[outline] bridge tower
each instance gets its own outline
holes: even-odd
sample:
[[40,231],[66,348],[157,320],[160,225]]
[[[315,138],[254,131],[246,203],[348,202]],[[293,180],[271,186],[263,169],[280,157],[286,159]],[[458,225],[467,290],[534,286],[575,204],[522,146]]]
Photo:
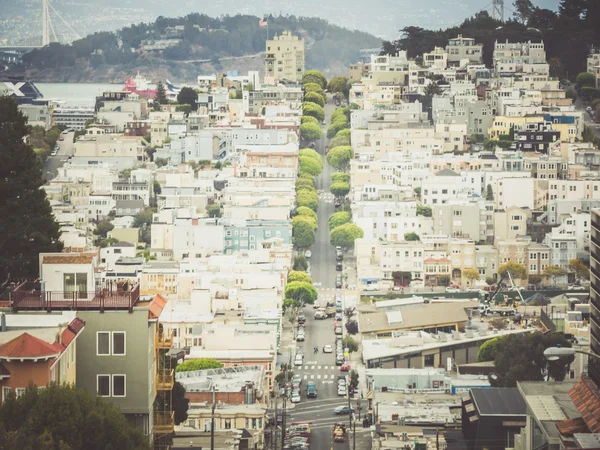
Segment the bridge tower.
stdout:
[[48,0],[42,0],[42,46],[46,46],[46,45],[50,44],[50,30],[51,26],[50,21],[48,4]]
[[504,0],[493,0],[492,3],[492,17],[497,20],[504,21]]

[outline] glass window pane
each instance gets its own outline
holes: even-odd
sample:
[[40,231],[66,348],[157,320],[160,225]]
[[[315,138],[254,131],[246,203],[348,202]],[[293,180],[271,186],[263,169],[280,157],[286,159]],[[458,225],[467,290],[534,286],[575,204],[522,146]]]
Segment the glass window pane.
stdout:
[[110,336],[108,332],[101,332],[97,333],[97,354],[100,355],[109,355],[110,353],[110,344],[109,340]]
[[110,376],[108,375],[99,375],[98,378],[98,395],[101,396],[110,396]]
[[125,355],[125,333],[123,332],[113,332],[113,355]]
[[125,376],[123,375],[114,375],[113,378],[113,396],[125,396]]

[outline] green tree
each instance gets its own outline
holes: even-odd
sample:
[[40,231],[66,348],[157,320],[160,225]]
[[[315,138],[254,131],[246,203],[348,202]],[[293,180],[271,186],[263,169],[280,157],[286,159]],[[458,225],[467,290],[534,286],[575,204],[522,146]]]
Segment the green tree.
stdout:
[[589,280],[590,276],[590,272],[588,267],[586,265],[580,258],[575,258],[570,260],[567,267],[570,271],[574,272],[576,279],[580,280],[582,279]]
[[161,80],[157,84],[157,92],[156,96],[154,100],[156,104],[161,105],[167,104],[168,100],[166,96],[166,90]]
[[275,377],[275,381],[279,387],[283,387],[293,379],[294,372],[289,364],[283,363],[281,365],[281,369],[279,373]]
[[533,333],[508,335],[499,338],[493,351],[494,361],[494,377],[490,377],[490,383],[496,387],[515,387],[518,381],[542,381],[551,378],[557,381],[563,381],[570,365],[574,359],[573,356],[561,358],[557,361],[548,361],[543,354],[545,349],[559,345],[563,347],[571,347],[571,343],[560,334],[556,333],[546,334],[537,332]]
[[314,189],[314,184],[312,180],[311,179],[303,178],[298,178],[295,187],[296,191],[305,190],[305,189],[310,190]]
[[317,176],[321,173],[322,169],[322,163],[309,156],[299,156],[298,161],[299,159],[300,172],[308,173],[313,176]]
[[308,263],[304,255],[298,255],[294,257],[293,270],[296,271],[306,271],[308,268]]
[[317,291],[314,286],[310,283],[298,281],[294,281],[287,284],[284,293],[284,297],[287,299],[291,299],[295,301],[300,302],[303,304],[313,304],[317,299],[318,295]]
[[297,207],[296,210],[297,215],[302,216],[307,216],[313,219],[314,219],[314,221],[318,223],[318,217],[316,213],[311,209],[307,207]]
[[192,109],[191,105],[185,104],[183,105],[177,105],[176,107],[176,111],[179,112],[184,112],[184,113],[186,117],[189,116],[189,115],[192,110]]
[[577,75],[576,79],[576,83],[577,89],[581,90],[584,87],[591,87],[595,88],[596,86],[596,80],[594,74],[587,72],[582,72]]
[[543,274],[548,277],[552,278],[553,284],[557,283],[556,282],[556,278],[564,274],[565,272],[563,268],[559,266],[555,265],[549,265],[543,270]]
[[349,80],[346,76],[337,76],[330,79],[327,88],[329,92],[345,94]]
[[15,101],[10,97],[0,97],[0,193],[0,210],[4,211],[0,218],[0,247],[2,251],[0,258],[0,287],[12,280],[16,281],[24,279],[37,277],[39,269],[38,262],[40,252],[60,252],[63,246],[59,240],[60,234],[59,227],[54,219],[45,191],[41,188],[43,181],[41,170],[32,147],[23,141],[28,132],[26,119],[18,109]]
[[317,92],[307,92],[304,97],[304,101],[309,102],[315,103],[322,107],[324,106],[325,102],[325,100],[323,96]]
[[523,24],[527,23],[532,15],[534,10],[534,7],[531,0],[514,0],[513,5],[514,10],[513,14],[516,20],[517,20]]
[[349,193],[350,189],[350,184],[345,182],[335,182],[330,185],[330,191],[335,197],[339,198],[344,197]]
[[198,106],[197,104],[198,94],[193,88],[187,87],[183,87],[180,91],[177,96],[177,104],[187,104],[191,106],[192,111],[196,111]]
[[494,354],[496,346],[501,338],[494,338],[486,341],[481,345],[478,351],[477,358],[477,362],[485,362],[494,360]]
[[334,228],[330,232],[330,241],[331,245],[336,246],[340,246],[345,249],[353,248],[355,239],[364,238],[364,233],[362,229],[356,225],[352,223],[347,223]]
[[328,224],[330,231],[337,227],[351,222],[351,214],[346,211],[340,211],[333,214],[329,217]]
[[432,209],[430,206],[422,205],[417,205],[416,210],[416,215],[418,216],[420,215],[426,217],[432,217]]
[[146,227],[151,225],[154,212],[153,208],[146,208],[145,210],[140,212],[134,217],[133,228],[141,228]]
[[527,280],[527,271],[524,265],[511,261],[507,261],[509,262],[503,264],[499,266],[498,271],[499,275],[502,276],[507,272],[511,272],[510,273],[513,279],[520,279]]
[[311,141],[317,140],[322,138],[322,131],[320,126],[314,123],[307,122],[300,125],[300,134],[302,139],[306,141]]
[[312,228],[315,231],[318,227],[318,220],[310,216],[306,215],[297,215],[292,218],[292,225],[294,228],[294,225],[301,222],[305,222],[309,224]]
[[308,283],[312,284],[312,279],[306,272],[302,271],[290,271],[287,279],[288,283],[296,281]]
[[330,150],[327,154],[327,162],[333,167],[338,170],[345,170],[349,167],[350,161],[353,158],[354,154],[351,146],[343,146],[341,147],[336,147]]
[[101,237],[102,238],[106,238],[108,232],[113,230],[114,226],[111,222],[107,220],[102,220],[104,221],[99,222],[96,228],[93,232],[96,235]]
[[331,174],[331,179],[332,183],[336,183],[340,182],[341,183],[349,183],[350,181],[350,177],[348,173],[340,172],[335,172]]
[[327,87],[327,80],[325,76],[321,72],[314,70],[309,70],[304,73],[302,79],[302,84],[305,85],[309,83],[315,83],[319,85],[323,90]]
[[303,190],[297,193],[296,199],[296,203],[298,207],[304,206],[309,208],[313,210],[313,211],[317,211],[318,207],[318,194],[309,191]]
[[306,156],[310,157],[316,160],[320,165],[322,168],[322,158],[320,154],[316,151],[314,149],[308,148],[304,148],[299,150],[299,157]]
[[211,204],[207,206],[207,213],[209,217],[214,218],[218,218],[222,216],[222,212],[221,207],[219,204]]
[[420,241],[420,237],[417,233],[411,232],[407,233],[405,233],[404,238],[405,241]]
[[315,118],[321,123],[324,119],[324,112],[323,108],[319,105],[315,103],[309,102],[304,102],[302,106],[303,110],[303,115],[307,116],[311,116]]
[[176,368],[176,372],[185,372],[203,370],[223,368],[223,364],[219,361],[214,359],[208,358],[200,358],[196,359],[189,359],[180,364]]
[[144,450],[150,449],[147,437],[140,430],[130,423],[116,406],[95,395],[91,395],[88,391],[68,385],[51,384],[42,390],[31,384],[17,400],[13,394],[8,397],[0,407],[0,434],[2,438],[0,447],[4,449],[50,449],[69,450],[102,449]]
[[464,277],[468,282],[472,284],[480,279],[480,274],[478,270],[474,268],[467,268],[462,271],[462,277]]
[[353,353],[358,351],[359,347],[358,343],[353,337],[348,334],[346,334],[343,339],[342,343],[345,350],[347,348],[349,353]]
[[301,119],[301,124],[310,123],[312,123],[319,126],[320,128],[320,123],[315,117],[311,116],[302,116]]
[[342,120],[338,120],[338,121],[331,123],[327,131],[327,137],[330,139],[334,138],[338,133],[340,131],[344,129],[349,129],[350,127],[349,123],[346,121]]
[[349,146],[351,143],[349,136],[342,134],[342,132],[347,130],[342,130],[337,133],[335,137],[329,141],[328,148],[332,148],[340,146]]
[[[297,220],[293,221],[292,232],[293,244],[296,248],[301,249],[305,249],[310,247],[314,244],[316,235],[315,234],[315,230],[312,224],[308,220]],[[308,216],[304,216],[305,219],[308,219]]]
[[161,194],[162,190],[160,183],[156,180],[154,180],[153,185],[153,192],[155,196],[157,196]]
[[303,85],[305,93],[315,92],[325,98],[325,94],[323,89],[319,84],[315,83],[307,83]]
[[449,275],[444,274],[439,276],[438,277],[438,284],[441,286],[448,286],[450,283],[451,279]]
[[487,201],[492,201],[494,200],[494,196],[493,191],[491,184],[488,184],[486,188],[485,199]]

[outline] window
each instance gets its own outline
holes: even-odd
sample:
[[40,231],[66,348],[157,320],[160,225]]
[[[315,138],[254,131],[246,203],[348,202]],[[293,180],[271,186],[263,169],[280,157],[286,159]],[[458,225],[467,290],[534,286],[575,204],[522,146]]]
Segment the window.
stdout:
[[109,397],[110,395],[110,375],[97,375],[97,394],[102,397]]
[[125,397],[126,395],[126,376],[124,375],[113,375],[112,378],[113,384],[113,388],[112,393],[113,391],[113,397]]
[[225,418],[224,421],[224,429],[231,429],[231,418]]
[[15,391],[15,397],[18,398],[23,395],[25,394],[26,388],[16,388]]
[[433,367],[434,365],[434,355],[432,354],[430,355],[424,355],[424,366],[427,367]]
[[4,386],[2,389],[2,400],[3,402],[6,401],[11,393],[12,392],[10,387]]
[[110,332],[97,332],[97,356],[105,356],[110,355]]
[[126,355],[126,336],[125,332],[112,332],[113,339],[112,344],[112,355]]

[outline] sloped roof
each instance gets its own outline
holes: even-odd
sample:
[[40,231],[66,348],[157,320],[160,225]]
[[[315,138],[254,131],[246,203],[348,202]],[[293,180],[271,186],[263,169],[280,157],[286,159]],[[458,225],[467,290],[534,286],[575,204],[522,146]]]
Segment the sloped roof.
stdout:
[[70,254],[66,255],[45,255],[43,258],[43,263],[46,264],[91,264],[93,260],[93,255],[89,254]]
[[485,388],[483,389],[471,389],[471,395],[476,405],[480,416],[489,415],[516,416],[525,416],[527,408],[525,401],[517,388]]
[[437,176],[460,176],[459,174],[449,169],[444,169],[439,171],[434,175]]
[[26,332],[0,346],[0,358],[33,358],[37,357],[41,358],[48,357],[54,357],[61,353],[63,347],[59,344],[50,344]]
[[581,433],[587,431],[587,426],[583,418],[579,417],[579,418],[568,419],[561,422],[557,422],[556,426],[562,436],[571,437],[576,433]]
[[590,378],[586,377],[582,377],[569,391],[569,396],[578,410],[590,431],[593,433],[600,433],[600,416],[597,411],[600,411],[600,390]]
[[157,294],[152,301],[149,306],[149,319],[158,319],[160,315],[165,307],[167,303],[167,299]]

